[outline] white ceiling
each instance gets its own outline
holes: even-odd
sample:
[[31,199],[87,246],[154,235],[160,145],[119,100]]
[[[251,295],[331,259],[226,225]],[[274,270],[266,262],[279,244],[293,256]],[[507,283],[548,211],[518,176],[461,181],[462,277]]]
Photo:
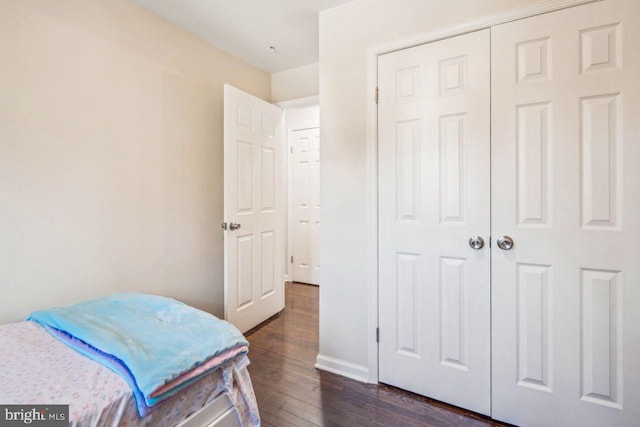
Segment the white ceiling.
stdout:
[[[353,0],[134,0],[139,5],[163,17],[174,24],[254,66],[270,73],[276,72],[309,64],[318,61],[318,14],[320,10],[328,9]],[[275,46],[277,53],[271,51],[269,46]]]

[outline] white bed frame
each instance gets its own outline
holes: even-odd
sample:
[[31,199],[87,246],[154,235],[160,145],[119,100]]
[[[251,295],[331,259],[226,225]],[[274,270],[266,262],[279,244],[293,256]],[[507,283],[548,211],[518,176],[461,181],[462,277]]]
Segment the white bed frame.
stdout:
[[243,427],[238,413],[234,405],[226,394],[221,394],[211,402],[176,426],[177,427]]

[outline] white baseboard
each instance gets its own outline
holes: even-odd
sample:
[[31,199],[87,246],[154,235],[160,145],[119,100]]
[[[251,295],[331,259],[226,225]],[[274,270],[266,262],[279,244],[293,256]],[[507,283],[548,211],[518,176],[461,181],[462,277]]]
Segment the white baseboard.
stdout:
[[369,378],[369,371],[366,366],[354,364],[343,360],[319,354],[317,357],[315,367],[318,369],[336,374],[362,382],[367,383]]

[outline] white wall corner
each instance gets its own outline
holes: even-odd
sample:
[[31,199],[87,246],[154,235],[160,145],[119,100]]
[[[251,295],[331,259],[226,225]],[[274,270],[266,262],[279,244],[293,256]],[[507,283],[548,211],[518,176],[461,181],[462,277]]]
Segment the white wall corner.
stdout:
[[299,98],[278,102],[275,104],[284,109],[299,108],[315,106],[319,105],[319,95],[310,96]]
[[310,96],[319,95],[319,63],[315,62],[304,66],[271,74],[271,102],[273,103]]
[[361,382],[369,383],[369,369],[365,366],[356,364],[343,360],[320,354],[318,354],[315,366],[318,369],[339,375]]

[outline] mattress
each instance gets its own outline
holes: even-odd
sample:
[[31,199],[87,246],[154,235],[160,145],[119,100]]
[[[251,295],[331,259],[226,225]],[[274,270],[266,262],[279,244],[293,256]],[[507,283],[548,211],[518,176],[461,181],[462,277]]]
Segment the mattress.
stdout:
[[168,426],[175,425],[225,393],[236,408],[243,425],[259,425],[258,409],[247,369],[250,360],[244,355],[240,355],[171,398],[159,404],[152,413],[141,419],[138,414],[133,393],[127,384],[121,377],[100,364],[78,353],[50,335],[39,325],[33,322],[19,322],[0,326],[0,401],[4,404],[69,404],[70,426]]

